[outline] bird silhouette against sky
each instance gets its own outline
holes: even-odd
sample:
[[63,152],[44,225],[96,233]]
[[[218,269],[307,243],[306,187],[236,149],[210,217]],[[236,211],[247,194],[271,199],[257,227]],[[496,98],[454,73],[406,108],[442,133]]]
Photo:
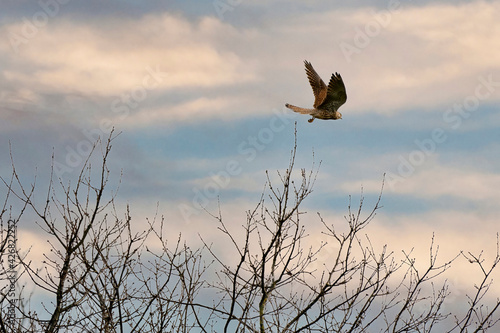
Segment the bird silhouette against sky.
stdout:
[[338,111],[339,107],[346,102],[347,97],[344,83],[340,74],[336,73],[332,74],[328,87],[314,69],[310,62],[306,60],[304,61],[306,73],[313,91],[315,99],[312,109],[299,107],[289,104],[285,104],[286,107],[296,112],[303,114],[309,114],[313,117],[308,120],[309,124],[313,122],[315,118],[327,120],[330,119],[342,119],[342,114]]

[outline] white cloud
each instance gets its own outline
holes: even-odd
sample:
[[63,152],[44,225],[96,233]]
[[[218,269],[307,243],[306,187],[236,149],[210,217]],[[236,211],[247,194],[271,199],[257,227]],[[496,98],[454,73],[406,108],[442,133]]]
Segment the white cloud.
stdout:
[[[425,168],[416,168],[412,174],[404,177],[396,173],[388,174],[386,181],[385,191],[398,194],[410,195],[416,197],[430,199],[438,199],[439,197],[448,196],[466,200],[479,204],[492,204],[499,201],[500,195],[500,175],[496,173],[484,171],[463,166],[459,169],[456,165],[450,166],[441,165],[434,159],[429,159]],[[369,180],[362,181],[366,192],[379,193],[381,184],[379,179]],[[348,182],[341,184],[341,188],[347,191],[352,190],[355,186],[359,186],[359,182],[354,183]]]
[[196,97],[193,99],[170,106],[154,106],[151,108],[143,108],[137,113],[123,119],[122,125],[135,128],[142,126],[148,126],[152,124],[164,123],[165,127],[173,126],[178,122],[195,122],[204,119],[218,118],[225,121],[228,121],[248,116],[248,112],[243,112],[241,107],[242,99],[229,96],[220,96],[218,97]]
[[[144,17],[138,20],[130,19],[113,20],[109,23],[101,23],[89,26],[67,21],[54,21],[25,44],[20,46],[19,54],[14,53],[7,38],[0,45],[3,52],[11,55],[11,68],[3,72],[6,79],[23,87],[29,87],[37,92],[60,93],[76,91],[88,94],[113,95],[129,90],[142,83],[144,77],[147,73],[146,67],[157,68],[168,74],[160,87],[164,89],[227,85],[254,79],[249,67],[243,65],[238,56],[229,51],[220,51],[211,42],[212,37],[231,28],[220,23],[215,24],[212,19],[205,19],[193,24],[183,18],[167,14]],[[22,31],[22,22],[2,28],[5,33]]]
[[[343,22],[350,25],[350,37],[344,36],[342,41],[358,48],[359,53],[352,54],[348,79],[355,81],[351,88],[355,97],[350,100],[350,107],[359,110],[374,110],[384,113],[391,113],[403,108],[420,108],[427,109],[456,101],[474,93],[478,75],[498,72],[500,53],[487,51],[500,48],[500,27],[495,19],[500,12],[499,2],[487,3],[479,0],[469,3],[457,5],[449,4],[441,4],[413,7],[402,5],[399,10],[391,14],[385,27],[379,26],[379,33],[371,33],[365,47],[360,36],[367,34],[372,26],[377,26],[377,14],[369,9],[362,10],[357,9],[350,12],[343,18]],[[500,94],[498,90],[492,98],[498,100]],[[500,75],[496,75],[496,81],[500,81]]]
[[[312,12],[292,18],[278,15],[272,24],[263,24],[249,28],[238,28],[212,17],[205,17],[193,22],[181,16],[168,14],[149,15],[138,19],[107,18],[92,25],[84,25],[77,21],[54,20],[24,45],[20,45],[18,54],[13,52],[8,38],[0,42],[0,49],[6,56],[10,66],[2,72],[10,93],[0,95],[1,101],[10,104],[27,99],[36,105],[40,94],[65,94],[70,93],[95,94],[112,98],[141,86],[148,73],[147,67],[158,69],[166,74],[155,92],[156,97],[167,91],[173,93],[188,89],[191,98],[178,101],[176,105],[148,98],[149,105],[129,119],[130,123],[148,124],[167,118],[173,123],[189,121],[192,117],[221,118],[225,115],[232,119],[262,114],[287,102],[306,106],[312,104],[313,97],[302,67],[304,57],[312,62],[324,80],[328,80],[331,73],[337,71],[342,74],[347,86],[348,100],[343,108],[346,112],[373,112],[392,114],[402,109],[434,110],[448,106],[473,94],[480,75],[493,75],[494,80],[500,81],[499,68],[500,54],[493,51],[500,48],[500,27],[496,19],[500,14],[500,3],[475,1],[463,4],[434,4],[416,7],[404,3],[381,22],[381,11],[370,7]],[[367,44],[361,47],[357,36],[378,25]],[[347,59],[341,50],[342,43],[348,43],[360,51]],[[21,32],[23,23],[19,22],[2,27],[3,33]],[[496,90],[487,100],[491,102],[500,98]],[[247,10],[246,4],[237,10]]]

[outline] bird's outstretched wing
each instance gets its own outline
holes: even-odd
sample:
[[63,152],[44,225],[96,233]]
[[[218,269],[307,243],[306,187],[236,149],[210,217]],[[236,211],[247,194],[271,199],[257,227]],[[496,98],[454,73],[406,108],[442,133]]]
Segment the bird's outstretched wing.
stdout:
[[340,74],[336,73],[332,74],[327,90],[326,96],[320,106],[322,108],[328,110],[336,110],[347,101],[347,97],[344,83]]
[[313,107],[316,108],[323,103],[327,95],[327,86],[314,69],[310,62],[306,60],[304,62],[307,76],[313,91],[315,98]]

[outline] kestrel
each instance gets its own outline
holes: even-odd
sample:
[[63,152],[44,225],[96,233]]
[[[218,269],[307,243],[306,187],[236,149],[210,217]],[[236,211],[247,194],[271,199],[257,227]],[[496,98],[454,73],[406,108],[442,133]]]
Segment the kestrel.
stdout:
[[347,97],[344,83],[339,73],[332,74],[328,87],[316,72],[310,62],[306,60],[304,61],[306,73],[313,91],[315,99],[312,109],[298,107],[287,103],[285,106],[294,111],[303,114],[309,114],[313,117],[307,121],[311,124],[315,118],[327,120],[330,119],[342,119],[342,114],[338,111],[339,107],[346,102]]

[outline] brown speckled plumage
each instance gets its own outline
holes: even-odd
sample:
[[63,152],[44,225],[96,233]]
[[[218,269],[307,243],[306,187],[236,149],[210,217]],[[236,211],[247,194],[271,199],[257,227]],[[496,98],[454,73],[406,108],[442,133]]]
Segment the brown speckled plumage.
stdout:
[[290,109],[301,114],[309,114],[313,117],[307,121],[311,123],[315,118],[327,120],[328,119],[342,119],[342,115],[337,109],[346,102],[347,97],[344,84],[341,76],[337,73],[332,74],[328,87],[316,72],[310,62],[304,60],[306,73],[313,91],[315,99],[312,109],[298,107],[287,103],[285,106]]

